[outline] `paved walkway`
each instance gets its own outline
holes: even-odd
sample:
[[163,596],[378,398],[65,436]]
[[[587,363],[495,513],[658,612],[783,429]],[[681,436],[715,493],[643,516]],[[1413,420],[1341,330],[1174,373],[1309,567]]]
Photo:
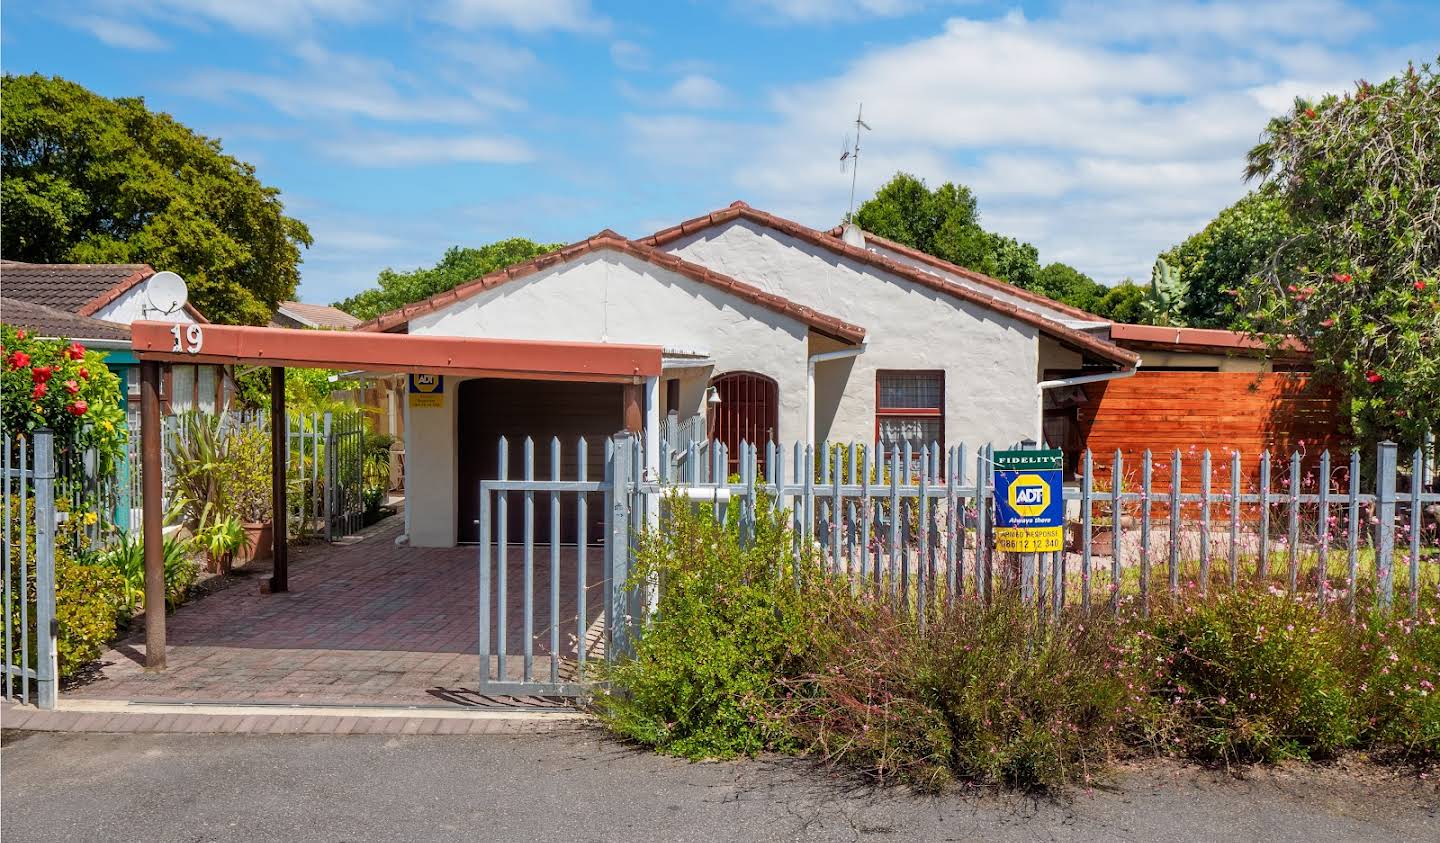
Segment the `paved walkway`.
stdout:
[[[227,588],[186,604],[168,617],[167,670],[145,673],[143,632],[120,642],[102,656],[98,673],[87,683],[61,691],[62,699],[426,706],[433,705],[488,706],[513,702],[481,696],[478,690],[478,551],[472,547],[442,549],[398,547],[393,543],[403,526],[403,518],[393,517],[342,543],[293,547],[288,594],[264,595],[258,586],[269,572],[262,569]],[[549,550],[537,545],[535,555],[533,647],[537,677],[549,676]],[[524,572],[517,548],[511,547],[508,575],[507,662],[518,672],[525,635],[522,611]],[[573,653],[576,637],[574,549],[566,548],[562,558],[561,654]],[[600,609],[601,551],[592,548],[587,568],[591,585],[587,611],[593,620]]]

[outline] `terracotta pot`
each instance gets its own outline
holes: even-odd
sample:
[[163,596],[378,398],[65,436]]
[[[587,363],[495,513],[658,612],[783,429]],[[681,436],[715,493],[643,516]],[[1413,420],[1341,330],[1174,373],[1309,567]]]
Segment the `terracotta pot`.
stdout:
[[[1091,551],[1094,556],[1108,556],[1113,555],[1114,547],[1114,533],[1112,528],[1091,526]],[[1069,524],[1066,529],[1067,537],[1067,552],[1074,553],[1083,553],[1083,541],[1081,524]]]
[[247,538],[248,547],[244,548],[237,552],[237,561],[243,564],[248,561],[269,559],[272,555],[273,549],[273,537],[272,522],[248,522],[242,525]]

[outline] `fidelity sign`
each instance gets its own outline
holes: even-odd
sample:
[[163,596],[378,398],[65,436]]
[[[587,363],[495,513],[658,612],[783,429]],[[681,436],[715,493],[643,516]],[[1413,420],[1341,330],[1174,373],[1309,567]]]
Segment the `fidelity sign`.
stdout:
[[995,452],[995,478],[996,550],[1026,553],[1060,551],[1063,546],[1063,456],[1060,450],[1016,450]]

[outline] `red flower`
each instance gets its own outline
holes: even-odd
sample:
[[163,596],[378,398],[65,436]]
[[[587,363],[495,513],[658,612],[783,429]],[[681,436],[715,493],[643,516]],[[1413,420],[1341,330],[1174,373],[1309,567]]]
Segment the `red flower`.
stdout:
[[89,375],[88,368],[82,366],[78,371],[78,376],[82,379],[88,379]]
[[1353,277],[1347,273],[1338,273],[1333,276],[1334,280],[1340,283],[1350,283]]
[[1367,381],[1373,384],[1381,382],[1383,378],[1379,373],[1374,370],[1367,370],[1365,377],[1366,377]]
[[16,333],[17,339],[23,340],[27,337],[27,332],[23,329],[19,329]]
[[31,360],[30,355],[22,351],[17,350],[10,355],[8,361],[12,368],[22,368],[29,365]]
[[41,382],[42,383],[36,383],[32,392],[32,400],[38,400],[44,397],[47,393],[48,389],[45,383]]
[[1307,118],[1313,119],[1317,116],[1315,111],[1311,108],[1305,109],[1305,114]]
[[32,371],[32,378],[34,383],[42,384],[48,381],[53,376],[53,368],[49,366],[36,366]]
[[1423,291],[1426,287],[1426,282],[1423,280],[1418,280],[1414,282],[1414,288],[1418,291]]
[[68,380],[63,384],[68,392],[73,395],[78,393],[80,389],[79,384],[74,380]]
[[73,342],[65,352],[70,359],[78,361],[83,359],[85,354],[85,348],[77,342]]
[[1328,328],[1333,327],[1336,323],[1333,318],[1327,318],[1321,322],[1322,327]]
[[84,415],[88,409],[88,403],[82,399],[74,402],[66,407],[67,411],[76,417]]

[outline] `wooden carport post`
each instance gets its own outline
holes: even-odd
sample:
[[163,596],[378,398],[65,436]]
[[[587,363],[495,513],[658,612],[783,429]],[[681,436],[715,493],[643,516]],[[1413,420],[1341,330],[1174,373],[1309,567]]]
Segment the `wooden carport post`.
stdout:
[[285,398],[285,368],[281,366],[271,367],[271,412],[270,416],[272,463],[272,575],[268,583],[268,592],[273,593],[287,592],[288,588],[288,516],[286,478],[288,449]]
[[143,575],[145,611],[145,669],[150,672],[166,668],[166,649],[165,586],[163,552],[163,484],[161,455],[160,365],[153,361],[141,361],[141,440]]

